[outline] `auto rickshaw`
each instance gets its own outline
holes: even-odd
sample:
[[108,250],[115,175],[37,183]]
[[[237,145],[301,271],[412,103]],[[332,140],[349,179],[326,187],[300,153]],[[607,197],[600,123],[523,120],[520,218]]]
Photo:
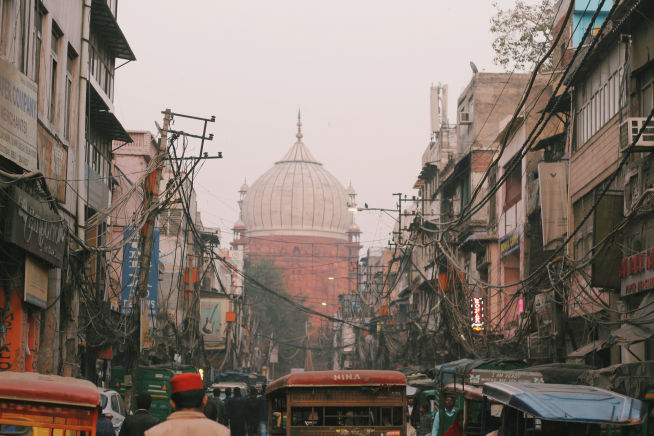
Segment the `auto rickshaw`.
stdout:
[[[644,416],[644,409],[641,401],[607,390],[590,386],[534,383],[506,382],[490,382],[484,384],[482,390],[483,402],[491,401],[499,404],[498,410],[489,413],[500,418],[500,427],[495,434],[499,436],[531,436],[548,435],[567,436],[588,435],[601,436],[622,435],[632,429],[638,430]],[[487,425],[487,407],[482,407],[481,435],[487,434],[489,429]]]
[[86,380],[35,373],[0,372],[0,435],[53,436],[95,436],[98,412],[99,394],[94,384]]

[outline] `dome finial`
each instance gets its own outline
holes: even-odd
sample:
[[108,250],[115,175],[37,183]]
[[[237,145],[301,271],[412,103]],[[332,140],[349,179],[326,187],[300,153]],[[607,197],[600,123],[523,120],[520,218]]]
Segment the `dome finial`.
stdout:
[[299,108],[298,111],[298,121],[297,123],[298,131],[296,135],[297,140],[300,141],[302,140],[303,136],[302,132],[301,131],[302,124],[301,119],[301,113]]

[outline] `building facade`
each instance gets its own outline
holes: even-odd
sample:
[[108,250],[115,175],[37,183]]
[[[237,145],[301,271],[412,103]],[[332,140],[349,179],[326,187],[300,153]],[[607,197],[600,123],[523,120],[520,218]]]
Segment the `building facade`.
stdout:
[[[3,218],[3,259],[8,261],[2,280],[3,333],[0,340],[8,363],[0,364],[3,370],[33,371],[74,375],[87,374],[88,368],[82,361],[95,362],[84,332],[80,332],[80,317],[90,310],[98,310],[107,299],[107,259],[91,247],[106,244],[107,221],[97,216],[97,212],[110,206],[111,140],[131,141],[113,112],[113,73],[116,59],[135,60],[134,54],[116,21],[116,1],[91,0],[66,2],[26,0],[21,1],[5,0],[0,4],[0,63],[2,96],[0,124],[0,168],[3,172],[2,199],[11,211],[12,204],[20,207]],[[42,225],[43,237],[33,241],[13,237],[19,223],[16,218],[35,229]]]

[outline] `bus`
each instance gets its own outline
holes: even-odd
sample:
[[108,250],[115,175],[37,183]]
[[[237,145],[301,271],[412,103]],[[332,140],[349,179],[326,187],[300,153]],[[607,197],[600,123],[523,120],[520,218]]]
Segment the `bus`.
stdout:
[[66,377],[28,372],[24,373],[12,372],[0,372],[0,434],[6,435],[60,436],[95,435],[100,397],[96,386],[89,381]]
[[270,435],[283,436],[339,434],[355,434],[399,436],[406,436],[406,378],[402,373],[393,371],[361,370],[314,371],[289,374],[274,381],[267,387],[266,396],[268,407]]

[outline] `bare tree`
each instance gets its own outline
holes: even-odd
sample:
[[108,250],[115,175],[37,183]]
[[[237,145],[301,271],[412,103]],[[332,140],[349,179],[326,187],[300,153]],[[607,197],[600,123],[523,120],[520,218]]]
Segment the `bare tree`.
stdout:
[[[507,71],[526,71],[531,70],[548,49],[552,39],[552,26],[554,18],[554,0],[540,0],[534,5],[529,4],[524,0],[517,0],[513,8],[502,10],[495,1],[493,5],[497,11],[491,19],[491,25],[490,30],[494,37],[492,47],[495,52],[494,63]],[[552,71],[551,57],[541,66],[541,71]]]

